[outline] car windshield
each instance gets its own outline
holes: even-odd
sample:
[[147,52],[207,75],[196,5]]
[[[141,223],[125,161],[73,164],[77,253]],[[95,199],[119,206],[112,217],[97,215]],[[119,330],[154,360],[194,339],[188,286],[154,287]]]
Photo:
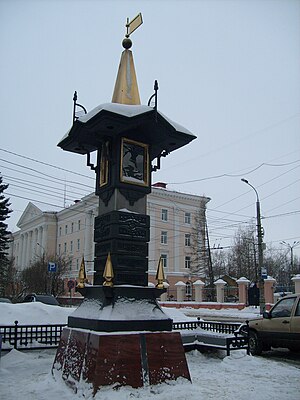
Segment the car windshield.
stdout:
[[296,309],[295,316],[300,316],[300,300],[299,298],[297,308]]
[[271,313],[272,318],[289,317],[290,317],[293,305],[294,305],[295,299],[296,298],[286,298],[277,303],[274,307]]

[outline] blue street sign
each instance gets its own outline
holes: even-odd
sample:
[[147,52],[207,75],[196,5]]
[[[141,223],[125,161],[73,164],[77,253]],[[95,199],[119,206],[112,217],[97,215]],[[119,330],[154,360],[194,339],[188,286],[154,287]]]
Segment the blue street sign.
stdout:
[[48,265],[48,272],[56,272],[57,270],[57,264],[52,262],[49,262]]
[[268,275],[267,274],[267,269],[263,267],[261,270],[261,278],[263,279],[267,279]]

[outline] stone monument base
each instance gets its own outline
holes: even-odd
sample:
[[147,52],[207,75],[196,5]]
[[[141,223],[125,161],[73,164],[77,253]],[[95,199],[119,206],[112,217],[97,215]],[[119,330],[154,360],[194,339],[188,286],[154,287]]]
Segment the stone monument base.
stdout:
[[117,285],[110,287],[98,285],[86,286],[82,289],[77,290],[85,297],[82,304],[68,317],[68,327],[86,329],[99,332],[150,331],[172,331],[172,319],[165,314],[157,302],[157,298],[166,290],[149,287],[145,287],[129,285]]
[[111,385],[115,387],[128,385],[134,388],[141,387],[145,385],[153,385],[182,377],[191,381],[180,333],[168,332],[118,332],[114,333],[96,332],[70,327],[64,329],[61,338],[52,369],[52,373],[56,379],[63,379],[68,386],[72,388],[75,392],[85,384],[91,385],[94,395],[101,387]]

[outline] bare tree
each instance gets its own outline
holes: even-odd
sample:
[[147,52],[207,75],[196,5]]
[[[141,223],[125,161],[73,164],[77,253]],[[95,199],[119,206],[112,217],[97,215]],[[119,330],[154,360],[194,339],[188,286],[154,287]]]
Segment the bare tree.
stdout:
[[[68,270],[69,260],[63,258],[51,257],[47,257],[44,255],[38,259],[29,267],[25,269],[21,272],[20,277],[23,287],[23,291],[28,292],[51,294],[57,296],[64,293],[64,283],[63,279],[65,274]],[[55,262],[57,266],[56,272],[48,272],[48,260]]]
[[257,252],[256,249],[257,247],[255,235],[255,226],[251,226],[246,228],[239,228],[235,235],[234,240],[233,246],[229,252],[229,259],[228,274],[235,277],[239,278],[243,276],[247,277],[250,281],[257,281],[259,278],[257,258],[256,256]]
[[199,276],[205,278],[212,275],[210,271],[212,268],[211,258],[209,253],[208,236],[206,220],[205,211],[205,205],[203,210],[201,206],[194,219],[194,224],[192,229],[191,242],[192,252],[191,263],[191,267],[190,269],[191,273]]

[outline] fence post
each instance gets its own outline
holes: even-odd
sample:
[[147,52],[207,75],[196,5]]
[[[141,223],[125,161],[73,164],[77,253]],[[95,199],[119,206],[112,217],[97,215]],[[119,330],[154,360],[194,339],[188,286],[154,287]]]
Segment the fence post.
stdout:
[[14,321],[15,325],[14,330],[14,349],[17,349],[17,345],[18,333],[18,321],[16,321],[18,320]]
[[264,280],[264,289],[265,303],[274,304],[274,289],[276,281],[275,279],[269,276],[268,277],[268,278]]
[[175,284],[177,292],[177,302],[183,302],[184,300],[184,294],[186,285],[181,281],[180,281]]
[[243,277],[241,277],[236,281],[238,285],[239,299],[239,303],[245,304],[246,306],[247,302],[247,293],[250,282],[247,278]]
[[294,282],[295,286],[295,293],[300,293],[300,274],[295,275],[293,278],[290,279]]
[[225,280],[219,279],[213,283],[216,287],[217,295],[217,302],[219,303],[223,303],[224,301],[224,287],[226,284]]
[[198,302],[202,302],[203,298],[203,288],[205,285],[204,281],[203,283],[200,279],[193,283],[193,285],[195,288],[195,301]]

